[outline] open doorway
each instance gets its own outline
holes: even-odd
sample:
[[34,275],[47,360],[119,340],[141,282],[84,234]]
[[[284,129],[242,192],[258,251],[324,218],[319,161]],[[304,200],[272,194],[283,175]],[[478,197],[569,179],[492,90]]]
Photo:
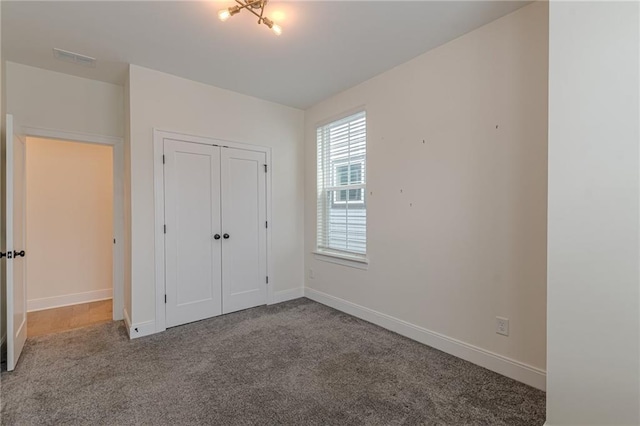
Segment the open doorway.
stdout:
[[59,332],[114,320],[114,242],[114,147],[109,145],[33,137],[27,137],[25,165],[26,249],[28,253],[25,268],[28,319],[27,336],[32,337]]

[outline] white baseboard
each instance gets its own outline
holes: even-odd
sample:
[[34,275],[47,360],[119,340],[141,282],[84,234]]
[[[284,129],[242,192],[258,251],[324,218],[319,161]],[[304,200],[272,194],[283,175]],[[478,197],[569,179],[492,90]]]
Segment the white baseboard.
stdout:
[[304,288],[305,297],[367,321],[452,355],[493,371],[541,390],[546,390],[546,371],[486,350],[393,317],[310,288]]
[[138,338],[150,335],[156,333],[155,325],[155,321],[149,321],[145,322],[136,324],[132,324],[129,331],[129,335],[130,339]]
[[111,299],[113,296],[113,289],[103,289],[94,291],[79,293],[36,299],[27,300],[27,311],[30,312],[67,306],[78,304]]
[[275,304],[299,298],[304,297],[304,288],[302,287],[286,290],[278,291],[274,293],[272,302],[269,304]]
[[123,314],[126,327],[129,338],[132,339],[138,338],[150,335],[156,333],[155,321],[148,321],[141,323],[136,324],[132,324],[129,315],[125,307],[123,310]]
[[130,334],[131,326],[131,321],[128,313],[126,309],[127,308],[123,308],[123,318],[125,323],[125,327],[130,339],[131,339],[131,332]]

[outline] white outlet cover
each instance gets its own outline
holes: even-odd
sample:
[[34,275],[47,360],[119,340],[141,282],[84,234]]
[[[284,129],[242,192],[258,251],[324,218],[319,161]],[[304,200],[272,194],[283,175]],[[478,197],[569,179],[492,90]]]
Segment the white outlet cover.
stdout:
[[500,317],[496,317],[496,333],[499,334],[507,336],[509,335],[509,320],[508,318]]

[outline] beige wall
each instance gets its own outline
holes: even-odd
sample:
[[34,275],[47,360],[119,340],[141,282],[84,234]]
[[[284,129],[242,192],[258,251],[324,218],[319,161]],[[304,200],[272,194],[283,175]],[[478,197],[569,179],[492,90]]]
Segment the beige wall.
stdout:
[[[478,348],[491,369],[496,363],[508,370],[515,366],[527,376],[533,367],[535,386],[544,387],[546,335],[546,238],[548,4],[536,2],[308,109],[305,116],[306,152],[305,223],[306,287],[324,294],[387,315],[436,333],[435,341],[443,342],[442,348],[463,348],[476,357]],[[368,128],[368,271],[321,261],[314,256],[316,224],[316,123],[361,106],[366,107]],[[495,316],[510,318],[510,337],[495,334]],[[309,278],[309,269],[314,269],[314,279]]]
[[293,289],[301,289],[303,285],[303,222],[304,178],[303,135],[304,115],[303,111],[137,66],[131,65],[129,79],[130,134],[125,138],[125,150],[129,150],[130,173],[131,233],[131,320],[134,326],[145,323],[147,329],[154,330],[155,310],[154,227],[163,225],[154,223],[154,179],[153,128],[269,147],[272,149],[272,243],[271,261],[274,269],[270,272],[269,285],[273,286],[275,293]]
[[56,298],[48,303],[60,303],[61,297],[81,293],[91,292],[104,294],[112,289],[113,265],[112,255],[113,239],[113,168],[112,147],[93,144],[76,143],[35,138],[28,138],[26,164],[27,228],[27,291],[29,304],[41,306],[47,303],[47,298]]
[[547,425],[639,425],[640,421],[640,127],[638,120],[640,112],[639,56],[640,52],[640,5],[636,2],[575,2],[553,1],[550,6],[549,129],[548,292],[548,370]]

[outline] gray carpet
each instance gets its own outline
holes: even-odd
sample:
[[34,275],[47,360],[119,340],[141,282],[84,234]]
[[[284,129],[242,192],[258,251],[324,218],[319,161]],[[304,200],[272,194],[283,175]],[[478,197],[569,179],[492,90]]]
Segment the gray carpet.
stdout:
[[123,323],[117,322],[28,340],[16,372],[2,374],[2,423],[10,425],[56,425],[79,424],[102,425],[177,425],[200,424],[223,425],[387,425],[395,424],[464,425],[543,425],[545,416],[545,393],[532,388],[307,299],[300,299],[277,305],[257,308],[171,329],[161,334],[128,341]]

